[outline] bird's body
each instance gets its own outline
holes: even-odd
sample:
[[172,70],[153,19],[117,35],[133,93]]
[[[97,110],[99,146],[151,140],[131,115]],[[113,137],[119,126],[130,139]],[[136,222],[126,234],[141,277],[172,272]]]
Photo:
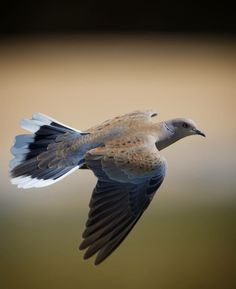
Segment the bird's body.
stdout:
[[34,114],[32,120],[23,120],[22,127],[32,132],[32,135],[18,135],[11,152],[16,156],[10,163],[12,182],[23,188],[47,186],[59,180],[79,168],[87,168],[93,171],[98,180],[91,199],[89,216],[83,236],[84,239],[79,249],[87,249],[85,259],[98,252],[95,264],[100,263],[113,252],[131,230],[151,201],[156,191],[163,181],[166,171],[166,160],[161,156],[159,151],[185,136],[196,134],[205,135],[199,131],[191,120],[179,119],[156,123],[151,119],[157,114],[152,111],[139,111],[113,118],[83,132],[68,127],[42,114]]

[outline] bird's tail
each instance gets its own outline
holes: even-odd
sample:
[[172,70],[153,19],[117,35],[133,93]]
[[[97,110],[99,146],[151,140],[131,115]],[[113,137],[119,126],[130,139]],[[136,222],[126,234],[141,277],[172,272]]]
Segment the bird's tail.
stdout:
[[[57,182],[84,164],[81,162],[54,166],[49,164],[52,163],[52,155],[55,156],[56,152],[52,150],[52,154],[48,154],[48,149],[50,144],[54,144],[57,139],[64,135],[68,137],[78,137],[84,133],[69,127],[47,116],[40,113],[35,113],[31,119],[25,119],[21,121],[21,127],[31,132],[33,134],[24,134],[16,136],[15,143],[11,149],[11,151],[14,156],[10,163],[10,168],[11,182],[20,188],[43,187]],[[43,156],[43,152],[46,157],[42,166],[38,164],[40,159],[39,155]]]

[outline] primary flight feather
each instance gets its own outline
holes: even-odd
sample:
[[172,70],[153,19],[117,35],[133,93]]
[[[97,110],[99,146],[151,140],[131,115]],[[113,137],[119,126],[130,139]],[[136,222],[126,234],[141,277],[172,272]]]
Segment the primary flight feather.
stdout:
[[152,118],[158,114],[152,111],[138,111],[113,118],[83,132],[67,126],[41,113],[34,114],[32,118],[21,121],[22,127],[33,134],[17,135],[11,151],[15,157],[10,163],[10,171],[12,182],[20,188],[42,187],[50,185],[60,180],[77,169],[89,169],[93,171],[98,180],[91,197],[89,214],[80,249],[86,249],[84,257],[86,259],[97,253],[95,264],[99,264],[113,252],[124,239],[139,219],[150,203],[154,195],[164,180],[167,165],[165,159],[160,155],[161,150],[184,137],[192,135],[200,135],[205,136],[196,126],[194,122],[188,119],[181,118],[155,123]]

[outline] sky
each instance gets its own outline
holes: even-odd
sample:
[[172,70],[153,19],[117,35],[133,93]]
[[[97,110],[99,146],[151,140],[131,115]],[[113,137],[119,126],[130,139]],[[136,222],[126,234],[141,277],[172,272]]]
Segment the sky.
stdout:
[[[0,287],[8,289],[43,289],[52,288],[63,289],[90,288],[142,289],[146,286],[151,289],[210,289],[236,289],[235,278],[235,241],[236,199],[235,195],[236,177],[236,156],[235,152],[236,130],[236,83],[235,79],[236,43],[232,37],[221,36],[145,35],[130,34],[116,35],[106,34],[100,35],[82,34],[62,36],[22,36],[6,38],[0,43],[0,120],[1,142],[0,165],[0,276]],[[151,109],[158,112],[157,121],[180,117],[192,118],[207,137],[194,136],[186,138],[161,151],[169,164],[166,179],[148,209],[122,245],[100,267],[95,267],[91,260],[84,262],[78,247],[87,217],[89,200],[96,180],[91,171],[83,170],[77,171],[54,185],[39,189],[19,189],[10,183],[8,164],[12,157],[10,151],[15,135],[26,133],[19,125],[21,118],[30,118],[34,112],[41,112],[82,131],[103,121],[121,114],[144,109]]]
[[[192,118],[206,134],[208,138],[193,137],[182,140],[162,152],[168,162],[167,188],[176,191],[187,191],[188,187],[193,184],[202,192],[192,198],[220,199],[236,197],[232,189],[235,184],[236,155],[234,151],[236,135],[235,106],[236,102],[235,93],[235,43],[229,39],[224,40],[204,38],[159,37],[159,38],[131,36],[115,37],[95,37],[75,36],[71,37],[48,39],[37,38],[7,41],[0,48],[0,65],[1,129],[4,133],[2,147],[1,176],[3,185],[7,190],[16,191],[16,187],[10,186],[7,168],[11,156],[9,151],[14,141],[14,136],[24,132],[19,125],[21,118],[30,118],[34,112],[41,112],[80,130],[84,130],[107,119],[136,110],[152,109],[158,112],[157,121],[179,117]],[[81,178],[81,172],[77,172],[56,186],[66,186],[72,182],[85,182],[88,172]],[[183,193],[177,194],[179,199]]]

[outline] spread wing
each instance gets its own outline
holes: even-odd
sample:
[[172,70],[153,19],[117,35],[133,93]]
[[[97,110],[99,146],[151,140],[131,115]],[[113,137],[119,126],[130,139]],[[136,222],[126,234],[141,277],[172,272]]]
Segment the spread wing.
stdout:
[[154,142],[151,146],[131,147],[124,149],[116,146],[99,148],[94,149],[87,153],[86,160],[88,167],[92,170],[98,179],[96,186],[93,191],[90,203],[90,210],[89,215],[83,235],[84,239],[80,245],[80,249],[87,249],[83,258],[87,259],[96,253],[98,253],[94,264],[99,264],[114,251],[129,233],[150,203],[155,193],[160,186],[164,179],[166,168],[166,161],[159,155]]

